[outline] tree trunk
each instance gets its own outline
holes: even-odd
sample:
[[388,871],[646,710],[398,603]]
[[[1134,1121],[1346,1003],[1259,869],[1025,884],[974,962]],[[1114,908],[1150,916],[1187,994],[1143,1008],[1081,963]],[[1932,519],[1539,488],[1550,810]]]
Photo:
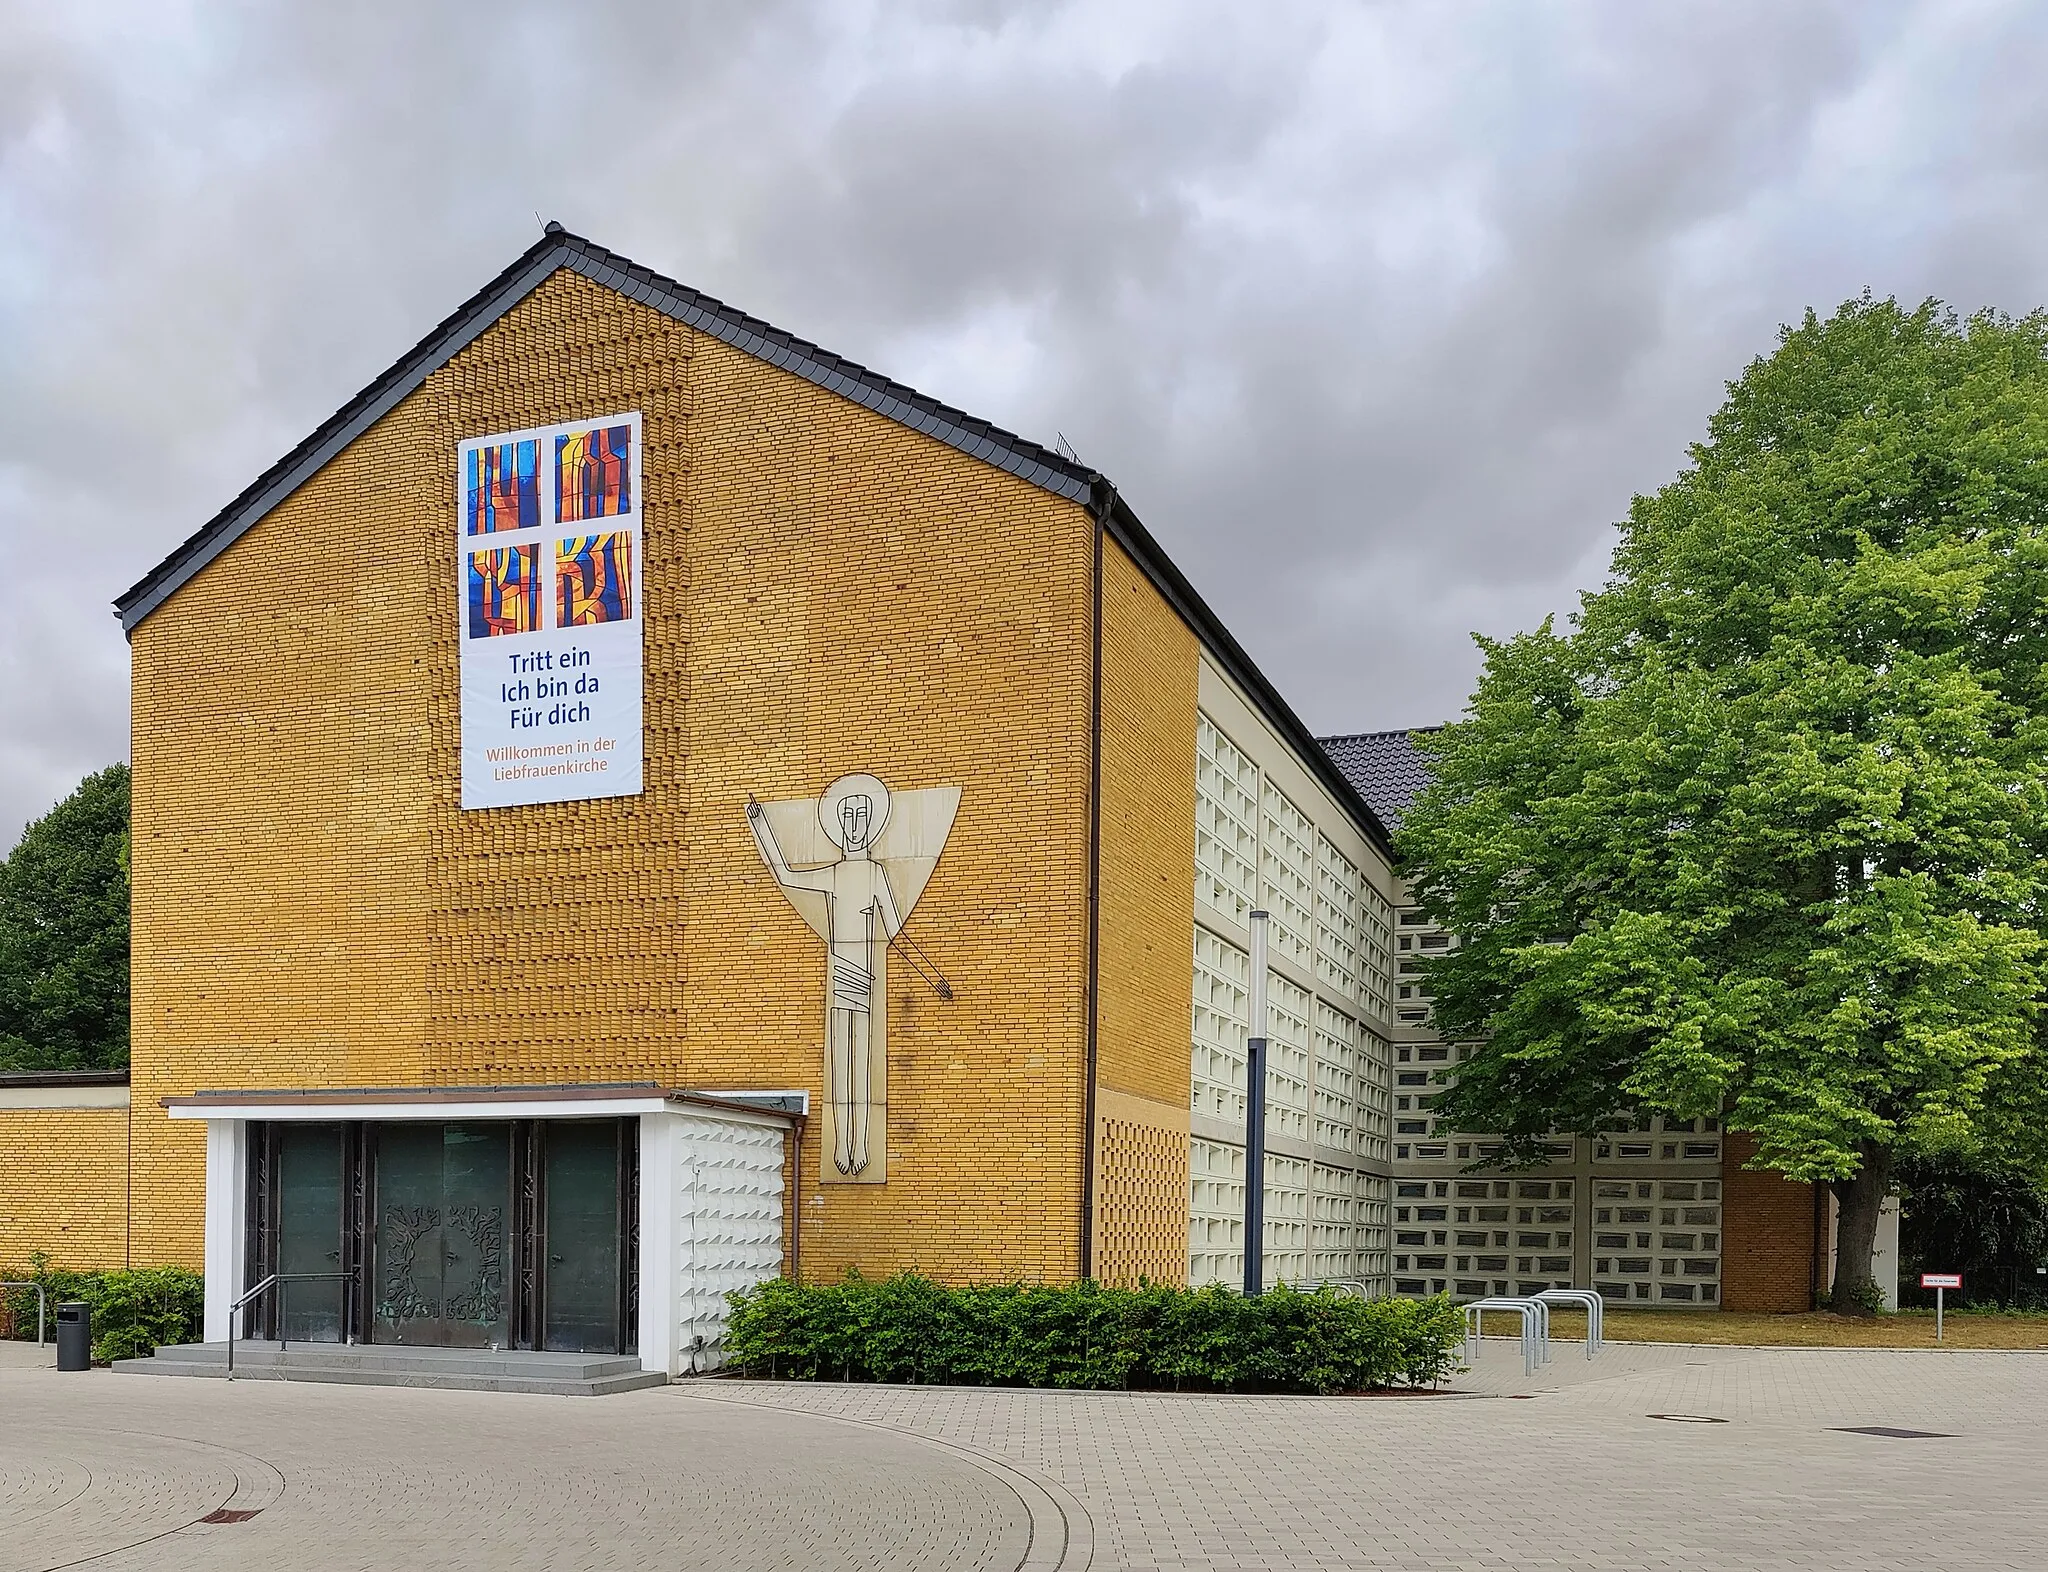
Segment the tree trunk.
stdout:
[[1864,1143],[1860,1170],[1849,1179],[1832,1182],[1838,1206],[1832,1307],[1837,1314],[1874,1317],[1882,1301],[1873,1268],[1880,1211],[1890,1190],[1893,1162],[1891,1148],[1875,1143]]

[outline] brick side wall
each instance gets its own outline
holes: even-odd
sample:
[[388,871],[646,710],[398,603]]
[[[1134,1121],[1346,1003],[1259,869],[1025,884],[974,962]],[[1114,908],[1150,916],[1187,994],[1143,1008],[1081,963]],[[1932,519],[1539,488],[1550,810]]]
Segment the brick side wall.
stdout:
[[695,1074],[736,1084],[822,1086],[825,954],[759,862],[743,813],[745,797],[809,797],[845,770],[870,769],[895,786],[960,785],[964,796],[949,843],[907,928],[957,994],[942,1002],[902,964],[889,966],[888,1185],[820,1186],[822,1120],[812,1121],[804,1154],[803,1257],[806,1278],[915,1268],[946,1278],[1069,1278],[1079,1269],[1084,1043],[1091,531],[1088,512],[714,342],[700,339],[691,386],[690,702],[684,709],[693,853],[682,875],[690,921]]
[[1099,1004],[1097,1058],[1096,1276],[1108,1282],[1185,1281],[1187,1261],[1196,704],[1199,664],[1197,639],[1119,546],[1104,543]]
[[[143,623],[134,644],[136,1259],[199,1263],[204,1131],[162,1117],[157,1098],[202,1087],[649,1080],[699,1089],[822,1087],[825,953],[758,862],[744,800],[813,796],[840,772],[867,768],[900,788],[958,784],[965,793],[952,837],[909,927],[957,992],[943,1003],[902,966],[890,968],[888,1185],[819,1186],[818,1120],[803,1150],[805,1277],[917,1268],[947,1277],[1071,1277],[1079,1261],[1091,527],[1086,512],[568,273],[556,274]],[[461,437],[629,410],[644,412],[647,786],[641,797],[463,812],[458,808],[453,466]]]
[[1722,1306],[1723,1310],[1794,1314],[1811,1309],[1812,1269],[1815,1247],[1813,1186],[1787,1180],[1774,1171],[1747,1169],[1742,1165],[1756,1154],[1754,1138],[1729,1131],[1723,1140]]
[[16,1278],[26,1271],[31,1253],[46,1252],[55,1266],[85,1271],[122,1267],[126,1249],[127,1111],[119,1108],[0,1108],[0,1278]]

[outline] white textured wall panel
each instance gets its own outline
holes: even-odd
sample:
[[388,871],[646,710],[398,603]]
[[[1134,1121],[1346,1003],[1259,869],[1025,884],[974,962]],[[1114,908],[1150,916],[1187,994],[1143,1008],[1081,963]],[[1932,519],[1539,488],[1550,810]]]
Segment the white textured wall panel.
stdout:
[[694,1112],[674,1115],[673,1169],[677,1299],[677,1370],[700,1374],[723,1364],[728,1292],[778,1276],[783,1262],[783,1172],[785,1132],[779,1127],[733,1121]]

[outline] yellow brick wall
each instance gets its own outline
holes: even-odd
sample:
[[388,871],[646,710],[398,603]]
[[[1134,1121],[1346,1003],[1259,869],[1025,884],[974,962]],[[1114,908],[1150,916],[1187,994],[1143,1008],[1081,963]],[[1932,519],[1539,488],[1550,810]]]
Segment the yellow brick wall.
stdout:
[[1199,661],[1196,637],[1113,539],[1103,549],[1102,756],[1096,1216],[1095,1274],[1105,1282],[1185,1281],[1187,1258],[1196,714]]
[[79,1271],[123,1267],[126,1248],[127,1111],[119,1108],[0,1108],[0,1279],[22,1276],[33,1252],[46,1252],[54,1265]]
[[[699,1089],[822,1087],[824,952],[757,860],[743,802],[813,795],[840,772],[870,768],[894,787],[962,786],[960,818],[909,928],[957,990],[950,1004],[890,968],[888,1185],[820,1187],[816,1121],[804,1145],[804,1275],[917,1267],[946,1277],[1071,1277],[1079,1259],[1091,525],[1085,511],[568,273],[557,273],[144,622],[134,635],[136,1256],[199,1262],[203,1176],[202,1128],[163,1119],[157,1098],[206,1087],[653,1080]],[[626,410],[644,413],[647,764],[642,796],[463,813],[458,806],[453,467],[460,438]]]

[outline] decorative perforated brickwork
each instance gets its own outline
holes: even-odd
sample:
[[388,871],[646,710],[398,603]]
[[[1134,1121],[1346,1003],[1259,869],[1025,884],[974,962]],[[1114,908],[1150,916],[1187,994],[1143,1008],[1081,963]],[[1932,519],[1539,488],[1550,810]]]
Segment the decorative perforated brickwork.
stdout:
[[1098,1179],[1103,1228],[1095,1275],[1100,1281],[1119,1286],[1135,1286],[1140,1278],[1162,1283],[1181,1283],[1187,1276],[1189,1227],[1187,1206],[1190,1147],[1186,1133],[1125,1119],[1107,1118],[1101,1122]]

